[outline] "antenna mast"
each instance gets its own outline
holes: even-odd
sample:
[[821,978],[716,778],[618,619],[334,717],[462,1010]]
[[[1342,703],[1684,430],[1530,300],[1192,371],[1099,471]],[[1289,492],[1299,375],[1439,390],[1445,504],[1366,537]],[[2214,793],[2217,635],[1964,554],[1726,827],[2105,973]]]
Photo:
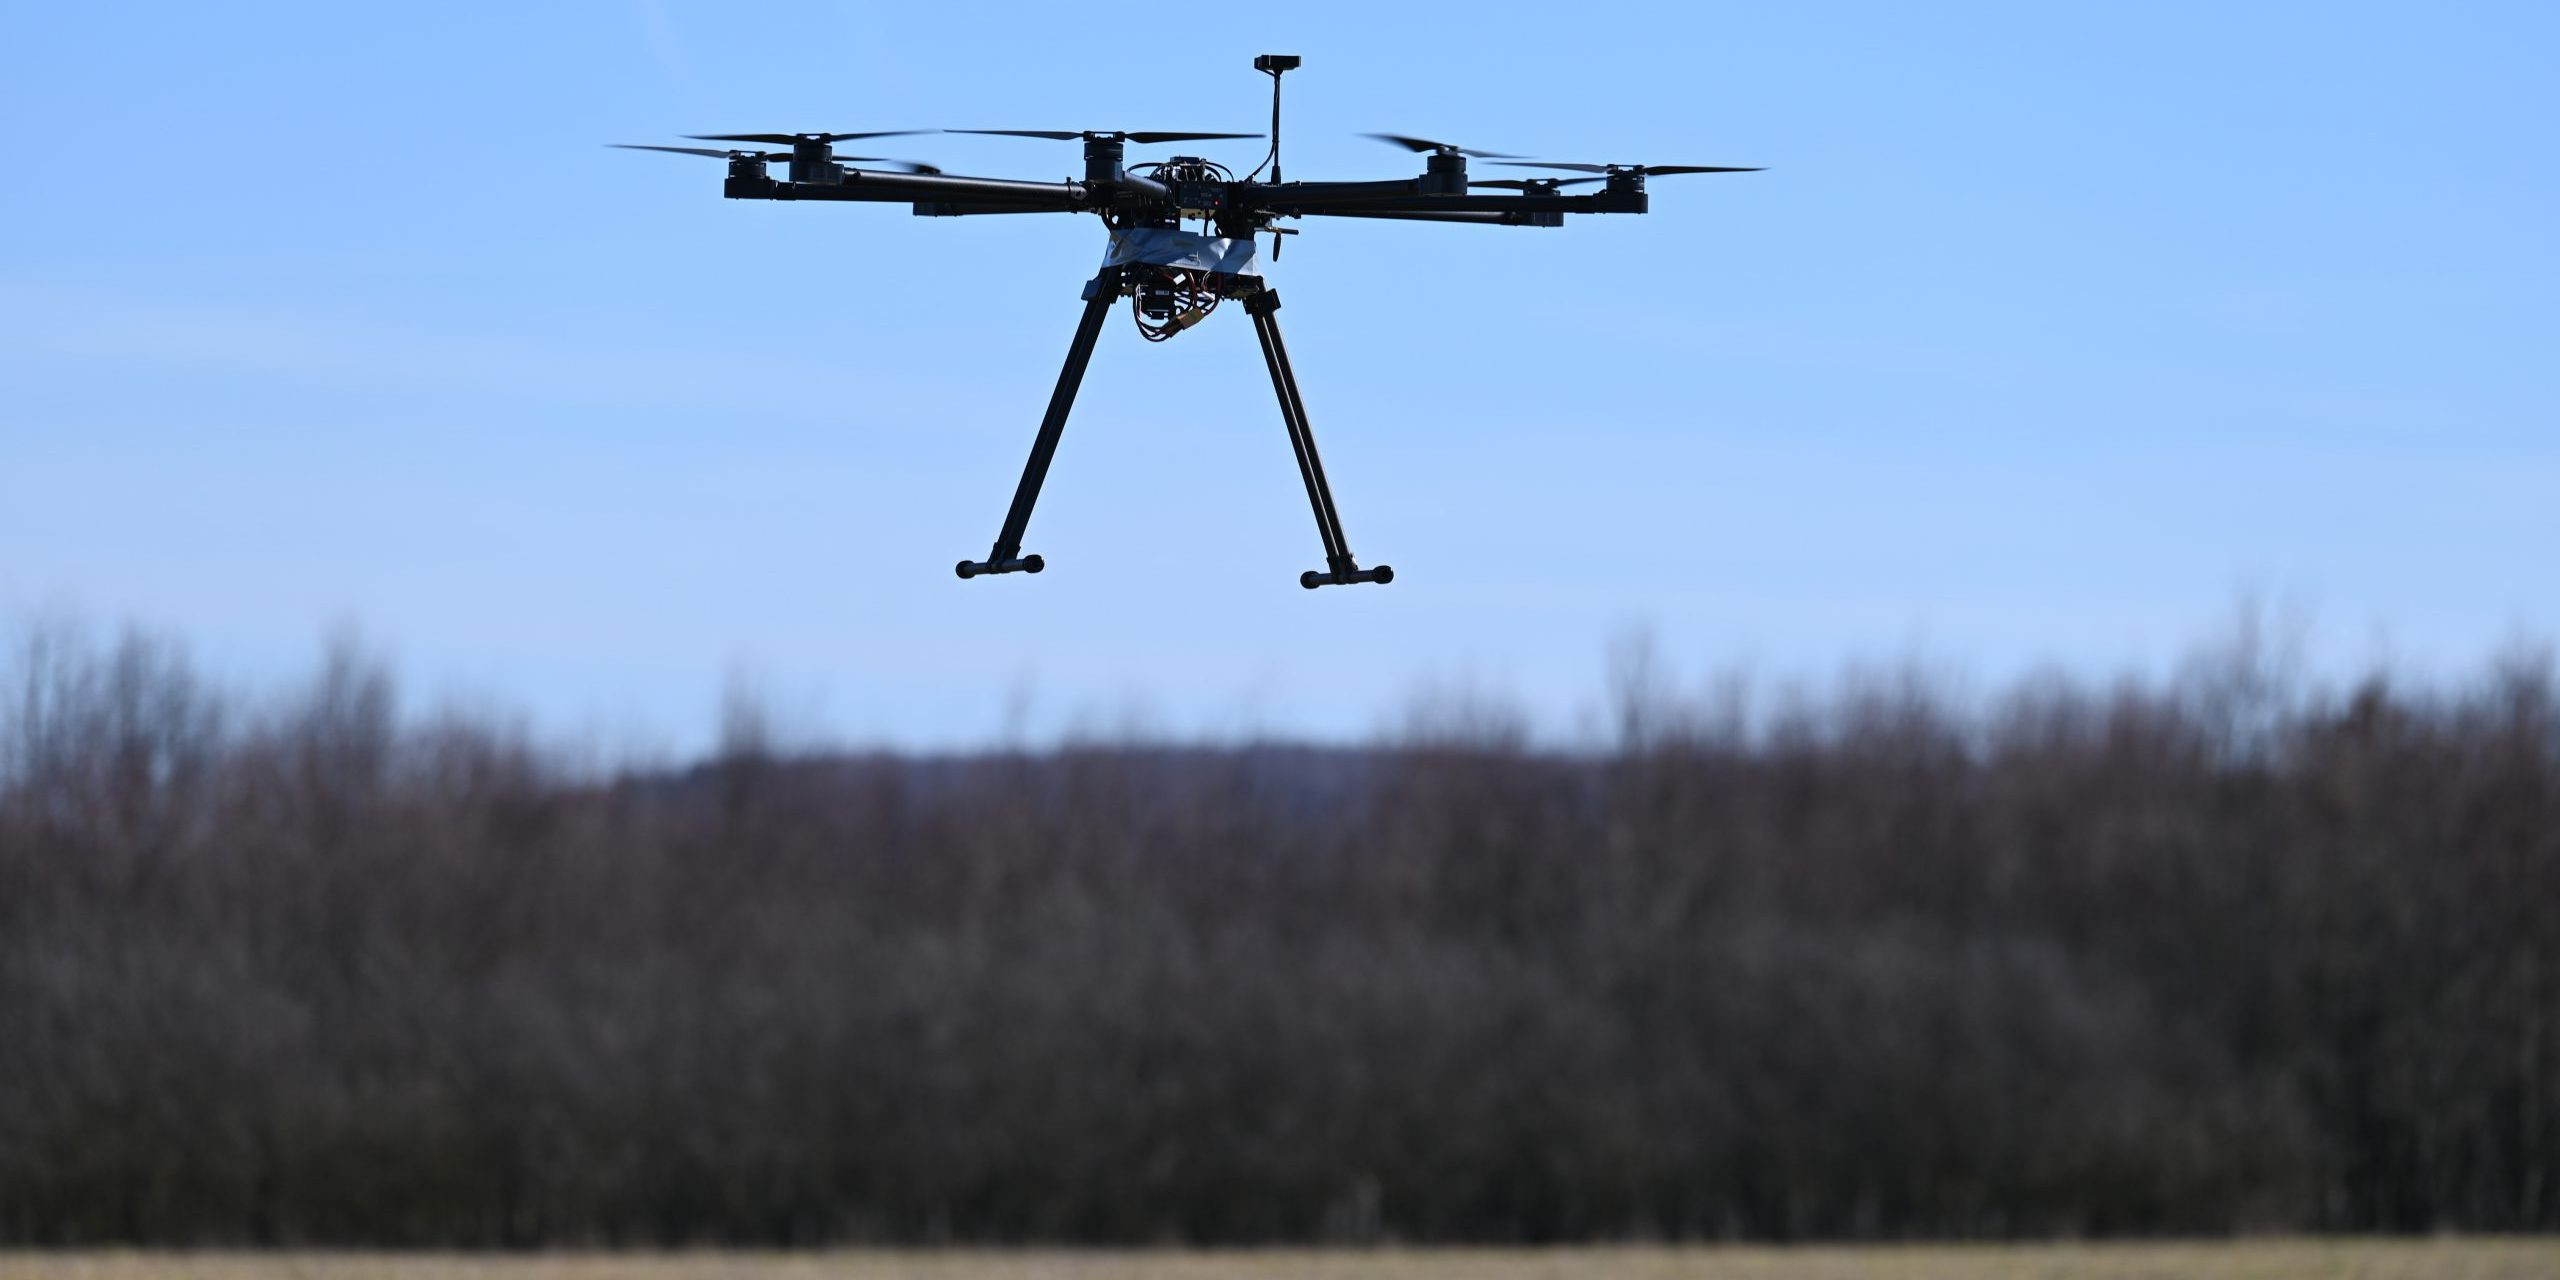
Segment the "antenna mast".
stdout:
[[1281,79],[1284,73],[1301,65],[1301,58],[1296,55],[1266,55],[1257,56],[1254,63],[1255,68],[1270,75],[1274,81],[1272,117],[1271,182],[1276,185],[1281,181],[1280,140],[1281,94]]

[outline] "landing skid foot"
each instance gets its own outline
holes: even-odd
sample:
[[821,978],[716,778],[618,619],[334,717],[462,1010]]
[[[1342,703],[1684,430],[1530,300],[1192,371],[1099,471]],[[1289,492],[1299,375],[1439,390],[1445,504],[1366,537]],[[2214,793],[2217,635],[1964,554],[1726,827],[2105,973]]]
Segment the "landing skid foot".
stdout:
[[1045,563],[1041,556],[1034,554],[1029,556],[977,562],[961,561],[956,565],[956,575],[965,580],[978,576],[1021,572],[1035,574],[1044,571]]
[[1311,590],[1327,585],[1345,585],[1354,583],[1371,582],[1382,585],[1391,583],[1395,576],[1392,566],[1381,565],[1364,570],[1354,567],[1339,568],[1329,572],[1307,571],[1300,576],[1300,583],[1303,588]]

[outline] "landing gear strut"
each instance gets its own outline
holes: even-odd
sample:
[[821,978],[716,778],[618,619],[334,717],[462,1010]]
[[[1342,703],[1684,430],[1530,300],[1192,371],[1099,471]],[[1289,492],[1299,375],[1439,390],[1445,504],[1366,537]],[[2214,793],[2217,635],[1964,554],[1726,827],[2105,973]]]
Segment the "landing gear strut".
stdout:
[[1328,567],[1325,572],[1307,571],[1299,577],[1304,589],[1363,582],[1388,583],[1395,577],[1391,566],[1381,565],[1365,570],[1359,568],[1348,545],[1275,315],[1281,304],[1276,291],[1265,288],[1246,297],[1244,307],[1253,320],[1323,544]]
[[1022,556],[1020,544],[1105,319],[1117,300],[1124,271],[1117,267],[1104,267],[1086,287],[1086,304],[1064,365],[1002,527],[986,562],[961,561],[955,569],[960,578],[1017,572],[1040,573],[1046,566],[1040,555]]
[[[986,561],[961,561],[955,568],[960,579],[1019,572],[1039,574],[1046,566],[1041,556],[1022,554],[1020,545],[1104,321],[1128,279],[1124,267],[1106,267],[1086,286],[1085,307],[1055,389],[999,535]],[[1394,581],[1394,570],[1385,564],[1362,570],[1350,551],[1274,313],[1280,305],[1276,292],[1246,278],[1252,289],[1244,295],[1244,307],[1253,320],[1324,548],[1327,570],[1302,572],[1299,582],[1305,588],[1368,582],[1384,584]]]

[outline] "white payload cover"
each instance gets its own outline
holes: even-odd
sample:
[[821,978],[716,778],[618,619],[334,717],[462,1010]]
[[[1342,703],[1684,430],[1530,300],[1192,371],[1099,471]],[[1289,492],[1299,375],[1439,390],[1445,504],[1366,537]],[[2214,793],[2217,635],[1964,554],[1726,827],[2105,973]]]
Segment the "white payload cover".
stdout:
[[1235,239],[1209,236],[1164,228],[1131,228],[1113,231],[1103,266],[1110,267],[1144,264],[1232,275],[1260,277],[1254,238]]

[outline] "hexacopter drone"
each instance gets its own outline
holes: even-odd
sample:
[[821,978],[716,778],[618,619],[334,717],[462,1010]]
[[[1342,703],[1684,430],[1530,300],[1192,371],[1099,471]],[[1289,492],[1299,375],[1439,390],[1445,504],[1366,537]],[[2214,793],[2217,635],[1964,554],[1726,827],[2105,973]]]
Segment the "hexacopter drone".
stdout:
[[[1224,299],[1240,299],[1254,323],[1320,534],[1328,568],[1300,575],[1304,587],[1394,580],[1390,565],[1360,569],[1347,543],[1275,317],[1280,298],[1261,278],[1255,237],[1269,231],[1278,257],[1279,219],[1309,216],[1556,227],[1571,213],[1646,213],[1648,176],[1758,171],[1750,167],[1519,162],[1517,157],[1401,135],[1368,135],[1428,157],[1421,177],[1392,181],[1283,183],[1279,155],[1280,79],[1302,61],[1297,56],[1263,55],[1253,65],[1273,78],[1271,146],[1262,163],[1241,179],[1225,166],[1195,156],[1124,166],[1127,145],[1263,137],[1259,134],[1137,131],[958,130],[954,132],[1083,142],[1083,181],[1045,182],[954,176],[924,164],[834,154],[833,143],[921,132],[694,135],[697,140],[788,147],[778,152],[635,146],[727,160],[726,198],[909,203],[919,217],[1058,212],[1099,214],[1111,233],[1102,268],[1084,287],[1085,309],[1000,533],[987,560],[959,562],[958,577],[1043,571],[1042,556],[1021,554],[1021,541],[1107,312],[1118,297],[1130,297],[1136,325],[1149,341],[1163,341],[1204,320]],[[1469,180],[1469,156],[1518,167],[1582,173],[1588,177]],[[1599,191],[1567,195],[1562,188],[1596,183]],[[767,166],[786,162],[788,178],[776,180]],[[893,164],[896,169],[863,169],[859,163]]]

